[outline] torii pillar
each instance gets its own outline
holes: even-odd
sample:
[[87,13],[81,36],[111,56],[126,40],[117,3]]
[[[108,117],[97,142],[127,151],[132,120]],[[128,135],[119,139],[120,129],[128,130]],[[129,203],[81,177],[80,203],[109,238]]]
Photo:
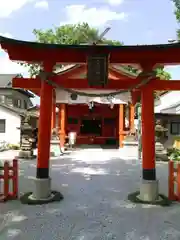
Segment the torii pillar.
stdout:
[[156,172],[155,151],[155,132],[154,111],[154,96],[153,91],[147,84],[143,89],[141,93],[142,113],[141,112],[142,126],[142,183],[140,189],[140,198],[144,201],[156,201],[158,197],[158,182],[156,179]]
[[133,104],[129,104],[129,128],[131,132],[134,131],[134,119],[135,109]]
[[59,131],[60,145],[63,152],[64,150],[65,141],[66,131],[66,105],[64,103],[60,103],[62,104],[59,104],[59,112],[58,117],[59,127]]
[[54,89],[53,91],[53,95],[52,108],[52,112],[51,125],[51,129],[57,128],[56,127],[56,94]]
[[118,118],[119,122],[119,148],[123,148],[124,132],[124,123],[125,119],[124,110],[124,106],[123,104],[119,104],[119,120]]
[[[38,153],[37,160],[36,177],[34,180],[34,189],[32,193],[28,193],[21,197],[21,202],[29,204],[42,204],[54,201],[63,199],[61,193],[55,191],[51,191],[51,179],[49,175],[49,164],[50,152],[51,130],[51,124],[53,100],[53,91],[54,91],[53,87],[46,82],[43,78],[41,82],[40,97],[40,115],[39,119],[38,142]],[[47,62],[49,63],[44,63],[44,70],[47,72],[51,72],[54,64]]]

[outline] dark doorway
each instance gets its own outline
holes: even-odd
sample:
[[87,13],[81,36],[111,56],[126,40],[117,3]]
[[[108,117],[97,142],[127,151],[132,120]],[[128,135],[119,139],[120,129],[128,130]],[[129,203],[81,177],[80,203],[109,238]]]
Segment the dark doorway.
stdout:
[[80,132],[82,135],[88,135],[101,136],[102,134],[102,121],[103,120],[99,119],[93,118],[95,119],[84,119],[81,121],[81,125]]

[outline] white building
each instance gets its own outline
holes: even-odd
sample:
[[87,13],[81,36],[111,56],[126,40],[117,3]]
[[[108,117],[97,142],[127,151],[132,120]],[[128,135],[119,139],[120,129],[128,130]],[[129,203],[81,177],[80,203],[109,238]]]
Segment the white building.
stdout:
[[27,109],[33,105],[30,99],[34,95],[28,92],[28,91],[16,89],[12,89],[11,85],[12,79],[12,78],[16,76],[16,74],[0,74],[0,142],[1,142],[5,141],[6,143],[13,144],[19,144],[21,135],[20,129],[22,117],[23,117]]
[[155,107],[155,111],[156,119],[161,119],[161,120],[163,124],[168,130],[165,134],[164,139],[164,143],[165,147],[172,147],[173,144],[175,139],[178,137],[180,137],[180,91],[171,91],[163,94],[160,98],[160,103],[159,105]]

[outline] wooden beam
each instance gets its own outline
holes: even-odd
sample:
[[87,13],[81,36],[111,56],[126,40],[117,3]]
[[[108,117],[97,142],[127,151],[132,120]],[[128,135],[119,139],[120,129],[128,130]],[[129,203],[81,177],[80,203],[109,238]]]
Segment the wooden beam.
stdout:
[[172,64],[170,63],[179,64],[180,62],[180,45],[179,43],[159,45],[128,46],[118,46],[80,45],[66,45],[52,44],[34,43],[30,42],[22,41],[0,37],[0,41],[2,49],[7,50],[10,59],[12,60],[32,62],[53,61],[60,63],[87,63],[87,55],[94,53],[103,54],[110,54],[110,63],[116,63],[133,64],[147,62],[163,64]]
[[40,97],[40,89],[31,89],[31,92]]
[[[83,89],[101,89],[105,90],[116,89],[116,90],[121,89],[129,89],[133,86],[137,85],[140,81],[140,79],[134,79],[124,80],[126,79],[118,80],[114,80],[110,79],[108,84],[104,87],[99,86],[95,87],[89,87],[88,83],[86,79],[63,79],[62,80],[60,76],[55,76],[53,79],[56,84],[64,88]],[[17,88],[21,88],[30,90],[35,93],[39,95],[39,90],[37,90],[41,88],[41,83],[40,79],[36,78],[37,79],[29,78],[13,78],[12,83],[12,87]],[[155,90],[159,91],[163,91],[163,90],[167,91],[171,91],[180,90],[180,80],[154,80],[149,83],[149,87],[150,87]],[[134,97],[134,99],[140,95],[136,92],[132,93]]]
[[[109,79],[109,83],[105,86],[104,87],[98,86],[94,87],[90,87],[86,79],[61,79],[61,77],[59,76],[55,76],[53,79],[54,82],[61,87],[65,88],[82,89],[100,89],[104,90],[115,89],[128,89],[137,84],[138,84],[140,80],[139,79],[125,80],[126,78],[122,80],[115,80]],[[40,89],[41,87],[41,82],[38,78],[34,79],[30,78],[14,78],[12,84],[13,87],[16,88],[22,88],[31,90],[34,89]]]
[[159,91],[176,91],[180,90],[180,80],[156,80],[149,83],[149,85],[150,85],[152,89]]

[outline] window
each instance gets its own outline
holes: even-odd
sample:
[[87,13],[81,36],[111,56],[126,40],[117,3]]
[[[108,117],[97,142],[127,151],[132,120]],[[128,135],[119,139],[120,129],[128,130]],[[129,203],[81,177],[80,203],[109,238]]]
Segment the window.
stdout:
[[180,133],[180,122],[171,122],[171,134],[174,135],[179,135]]
[[13,107],[13,101],[12,97],[6,97],[6,104]]
[[13,103],[14,107],[21,108],[21,100],[19,99],[13,99]]
[[27,109],[28,107],[26,100],[24,100],[24,109]]
[[78,124],[78,119],[69,117],[68,120],[68,124]]
[[0,119],[0,133],[5,133],[6,126],[6,122],[5,119]]
[[1,95],[0,98],[0,102],[3,103],[5,102],[5,96]]

